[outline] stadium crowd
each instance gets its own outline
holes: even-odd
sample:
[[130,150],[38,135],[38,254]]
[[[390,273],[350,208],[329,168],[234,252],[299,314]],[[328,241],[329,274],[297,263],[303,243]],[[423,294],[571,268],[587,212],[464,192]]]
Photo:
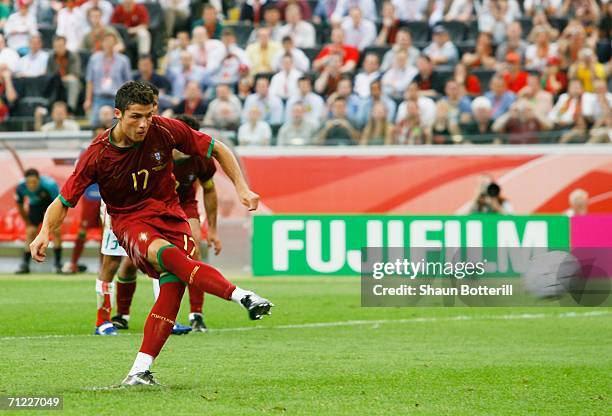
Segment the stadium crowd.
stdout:
[[[160,89],[159,110],[166,115],[182,113],[197,116],[207,126],[234,132],[240,145],[523,143],[581,142],[612,142],[612,2],[605,0],[256,0],[64,1],[44,0],[0,0],[0,118],[4,130],[40,129],[48,132],[113,125],[113,97],[124,81],[143,78]],[[70,113],[81,119],[78,124],[70,120]]]

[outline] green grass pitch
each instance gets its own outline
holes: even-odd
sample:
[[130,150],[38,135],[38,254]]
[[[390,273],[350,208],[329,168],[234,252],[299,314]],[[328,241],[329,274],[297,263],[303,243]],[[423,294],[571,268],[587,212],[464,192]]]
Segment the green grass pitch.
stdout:
[[[152,368],[163,388],[103,389],[120,382],[129,369],[139,347],[144,319],[152,303],[151,281],[140,277],[129,330],[116,337],[93,337],[95,310],[94,276],[35,275],[24,277],[0,274],[0,395],[64,396],[64,409],[60,414],[91,415],[220,415],[286,414],[291,415],[610,415],[612,392],[612,314],[609,309],[525,308],[360,308],[359,279],[341,278],[275,278],[237,279],[241,286],[253,289],[277,304],[272,316],[259,322],[248,321],[246,313],[234,304],[209,297],[205,301],[206,321],[212,332],[171,338]],[[188,304],[186,296],[178,320],[187,322]]]

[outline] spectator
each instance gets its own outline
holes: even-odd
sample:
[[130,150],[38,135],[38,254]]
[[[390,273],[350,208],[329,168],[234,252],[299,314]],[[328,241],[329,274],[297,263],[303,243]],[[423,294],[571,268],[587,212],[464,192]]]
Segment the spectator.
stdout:
[[293,6],[297,6],[301,16],[306,20],[312,20],[312,10],[307,0],[280,0],[276,3],[281,13],[281,18],[284,20],[288,20],[287,15],[287,9]]
[[359,72],[355,78],[355,83],[354,90],[357,95],[362,98],[367,98],[370,94],[370,87],[372,82],[380,78],[382,74],[379,70],[379,59],[377,55],[373,53],[367,53],[362,64],[362,71]]
[[439,100],[436,104],[436,115],[431,128],[432,136],[432,144],[453,144],[460,133],[458,125],[457,119],[451,116],[450,106],[447,100]]
[[46,113],[46,109],[42,107],[38,107],[35,112],[35,130],[45,132],[59,132],[63,131],[72,132],[79,131],[81,126],[75,121],[68,118],[69,112],[67,104],[62,101],[57,101],[52,105],[51,118],[53,120],[41,126],[42,116]]
[[439,73],[433,71],[433,64],[431,59],[426,55],[421,55],[417,61],[417,66],[418,72],[414,79],[422,93],[422,94],[432,97],[443,95],[445,78]]
[[122,0],[114,9],[111,19],[111,24],[121,24],[125,26],[130,37],[137,40],[139,55],[148,55],[151,51],[151,35],[148,28],[149,22],[149,16],[146,8],[141,4],[135,3],[135,0]]
[[542,115],[548,115],[553,107],[553,97],[551,93],[546,91],[541,88],[540,81],[537,74],[532,73],[527,76],[527,85],[518,92],[518,97],[527,101],[531,106],[535,113]]
[[81,63],[80,56],[76,53],[68,50],[66,38],[60,36],[56,36],[53,41],[53,53],[48,58],[46,70],[47,75],[57,75],[60,77],[67,94],[67,101],[68,105],[72,111],[76,111],[82,86],[81,81]]
[[544,10],[548,16],[556,16],[564,0],[524,0],[523,7],[525,15],[532,17],[537,11]]
[[198,26],[203,26],[206,30],[209,38],[212,39],[220,40],[221,36],[224,26],[219,20],[217,10],[213,5],[209,4],[205,4],[202,11],[202,18],[195,21],[192,26],[192,30]]
[[302,76],[302,72],[298,70],[294,67],[292,55],[288,54],[283,57],[281,71],[277,73],[271,78],[270,87],[270,95],[275,96],[283,100],[286,100],[293,96],[299,95],[298,81]]
[[481,95],[482,91],[481,88],[480,81],[475,75],[471,74],[469,69],[466,65],[462,63],[458,63],[455,67],[453,71],[453,78],[458,84],[468,95],[472,96],[476,96]]
[[573,79],[569,83],[567,93],[561,94],[550,114],[550,120],[562,129],[572,129],[583,116],[582,110],[584,107],[583,88],[581,80]]
[[527,100],[520,99],[513,103],[508,112],[497,119],[492,127],[493,131],[507,134],[507,144],[535,144],[539,143],[539,133],[552,127],[552,123],[547,120],[545,115],[535,112]]
[[408,65],[408,56],[406,52],[400,49],[395,55],[395,61],[391,68],[383,75],[382,79],[383,93],[394,99],[401,99],[405,90],[419,72],[413,67]]
[[313,124],[310,120],[305,117],[305,105],[300,101],[296,101],[291,108],[291,115],[281,127],[278,134],[277,141],[277,146],[298,145],[311,145],[315,134],[318,129],[318,125]]
[[568,199],[569,203],[569,208],[566,212],[566,215],[570,217],[577,215],[586,215],[588,212],[589,199],[589,195],[584,189],[578,188],[572,191],[569,195]]
[[372,113],[374,105],[380,101],[385,107],[389,123],[395,121],[396,106],[395,101],[386,95],[382,95],[382,85],[380,80],[374,80],[370,86],[370,95],[368,98],[362,99],[362,103],[358,117],[357,117],[359,125],[365,125],[369,119]]
[[497,46],[496,53],[497,61],[503,62],[509,52],[516,52],[522,58],[524,58],[527,49],[529,45],[526,41],[522,39],[522,28],[520,22],[516,21],[509,24],[506,30],[506,40]]
[[298,81],[299,94],[290,98],[287,102],[285,120],[290,120],[293,113],[292,108],[297,102],[301,102],[304,107],[304,118],[309,121],[309,123],[318,128],[326,117],[326,110],[324,100],[318,95],[312,91],[312,83],[310,78],[303,76]]
[[173,114],[185,114],[201,119],[207,113],[207,104],[203,96],[202,90],[199,83],[194,81],[188,81],[185,86],[185,90],[183,96],[184,98],[172,110]]
[[491,102],[485,97],[481,96],[474,99],[471,106],[473,119],[469,123],[460,123],[460,129],[463,136],[463,141],[468,142],[479,143],[490,142],[492,138],[491,134],[493,133],[492,128],[494,121],[491,116],[492,114],[492,109]]
[[502,195],[500,186],[496,183],[494,181],[493,177],[489,175],[482,175],[480,179],[480,183],[478,188],[476,197],[470,209],[470,213],[477,214],[497,214],[506,215],[512,213],[513,209],[508,200]]
[[474,53],[470,53],[468,52],[463,55],[461,60],[467,67],[474,68],[479,68],[494,69],[498,63],[493,55],[492,35],[483,32],[479,34],[476,43],[476,48]]
[[187,51],[190,44],[190,36],[188,32],[184,31],[177,32],[176,40],[170,39],[168,43],[168,51],[166,55],[166,73],[173,68],[180,68],[181,64],[181,53]]
[[362,17],[362,11],[357,7],[350,7],[349,15],[342,20],[341,27],[344,32],[344,43],[354,47],[361,51],[367,47],[373,45],[376,39],[376,27],[374,23]]
[[542,76],[541,81],[543,88],[554,95],[558,95],[562,93],[566,90],[568,82],[567,74],[559,69],[561,63],[559,58],[555,56],[548,59],[547,64]]
[[363,15],[367,16],[372,21],[378,21],[376,7],[374,0],[338,0],[336,7],[331,17],[331,21],[334,23],[339,23],[344,17],[348,15],[351,7],[358,7],[362,11]]
[[421,116],[421,111],[417,102],[413,100],[405,101],[405,114],[399,121],[397,127],[397,143],[405,145],[428,144],[432,143],[432,139],[431,126],[423,122]]
[[18,11],[11,14],[8,18],[3,29],[8,47],[9,47],[17,52],[22,56],[28,52],[28,45],[30,37],[38,32],[37,21],[34,14],[29,12],[29,8],[31,4],[30,0],[16,0],[15,4],[18,9]]
[[481,5],[480,2],[475,3],[478,16],[478,24],[480,32],[487,32],[493,34],[494,43],[502,43],[505,39],[505,30],[509,24],[520,19],[521,15],[520,7],[516,0],[483,0]]
[[99,108],[98,115],[98,123],[97,125],[105,130],[111,128],[115,123],[114,110],[113,106],[105,105]]
[[235,129],[240,125],[241,105],[240,100],[232,93],[229,85],[221,83],[216,86],[216,98],[210,102],[208,109],[204,118],[204,125],[217,127],[221,129]]
[[373,104],[371,116],[364,128],[360,138],[360,145],[378,145],[382,144],[387,145],[393,144],[394,125],[389,120],[389,116],[387,113],[387,109],[384,103],[380,101]]
[[11,71],[5,66],[4,67],[0,66],[0,122],[5,121],[9,114],[10,107],[14,104],[18,97],[17,93],[13,84],[12,79]]
[[277,97],[270,95],[269,90],[269,81],[266,77],[261,77],[256,80],[255,87],[255,93],[251,94],[245,101],[242,116],[242,122],[245,123],[248,119],[252,107],[259,107],[261,119],[271,125],[279,125],[283,123],[283,102]]
[[559,10],[559,16],[567,16],[571,18],[575,17],[581,20],[584,26],[594,25],[598,22],[600,15],[600,10],[596,0],[564,0],[562,5]]
[[168,108],[173,106],[170,94],[172,90],[172,86],[169,80],[163,75],[159,74],[154,71],[154,65],[152,57],[147,55],[139,57],[137,67],[137,73],[135,77],[135,80],[145,81],[157,87],[159,91],[159,111],[162,112]]
[[315,82],[315,91],[325,97],[327,97],[336,91],[338,83],[342,77],[341,66],[342,64],[340,56],[333,54],[335,55],[330,55],[326,58],[327,62],[323,70]]
[[316,44],[316,32],[312,24],[302,19],[300,8],[297,4],[289,4],[286,9],[286,24],[279,29],[278,34],[281,38],[290,37],[297,48],[313,48]]
[[242,21],[251,21],[256,27],[262,22],[264,13],[264,6],[269,2],[266,0],[245,0],[241,8],[239,20]]
[[187,82],[194,81],[202,86],[206,80],[207,71],[203,67],[195,64],[193,56],[187,51],[181,53],[181,68],[170,68],[167,74],[172,86],[171,95],[176,99],[182,96]]
[[608,91],[605,81],[601,79],[596,79],[593,83],[593,93],[585,93],[582,112],[584,117],[586,117],[589,124],[600,126],[604,124],[606,115],[612,112],[612,93]]
[[76,1],[66,1],[64,6],[57,14],[57,22],[56,35],[65,37],[67,49],[73,52],[77,52],[80,47],[83,38],[88,29],[86,20],[84,20],[82,15],[76,4]]
[[552,57],[558,55],[557,47],[556,43],[550,43],[551,35],[548,28],[541,26],[537,26],[531,31],[530,38],[535,43],[528,46],[525,55],[525,67],[529,70],[544,71],[547,61]]
[[406,118],[408,102],[414,102],[417,104],[419,115],[419,122],[428,127],[432,125],[436,115],[436,106],[434,101],[430,98],[422,94],[417,85],[416,82],[412,82],[405,91],[404,96],[404,100],[398,108],[396,118],[396,123],[399,123]]
[[473,18],[473,14],[474,10],[473,0],[452,0],[448,9],[448,10],[444,16],[444,21],[458,21],[466,23],[470,23]]
[[580,51],[578,61],[570,66],[568,74],[569,78],[576,78],[582,81],[584,92],[593,92],[594,80],[599,79],[606,80],[606,71],[604,65],[598,62],[592,50],[587,48],[585,48]]
[[109,33],[104,36],[102,51],[94,53],[90,58],[87,66],[86,77],[86,94],[83,106],[85,111],[91,110],[91,115],[90,120],[92,125],[98,125],[98,112],[101,106],[107,105],[114,108],[114,98],[117,91],[123,84],[131,79],[131,68],[129,60],[125,55],[115,52],[115,48],[117,39],[113,34]]
[[16,72],[16,77],[38,77],[43,75],[46,73],[49,56],[48,52],[44,51],[42,48],[42,39],[39,33],[36,33],[31,35],[29,42],[29,52],[24,56],[20,58]]
[[590,131],[588,143],[612,143],[612,111],[608,111],[607,115],[602,120],[601,124],[596,123]]
[[341,73],[351,72],[356,68],[359,58],[359,52],[355,47],[344,44],[344,32],[341,28],[332,29],[331,38],[331,43],[322,49],[313,62],[313,69],[316,71],[323,72],[330,63],[334,55],[340,58],[341,66],[339,69]]
[[6,46],[5,37],[0,32],[0,68],[8,68],[10,72],[14,72],[17,68],[20,58],[18,53],[12,49]]
[[270,39],[271,31],[266,27],[257,28],[257,42],[249,45],[246,49],[247,56],[251,64],[251,75],[256,75],[262,73],[268,73],[273,72],[273,57],[281,48],[279,43]]
[[[280,33],[280,29],[282,25],[280,12],[276,5],[269,0],[264,8],[264,15],[265,27],[268,28],[270,35],[269,34],[270,39],[276,42],[280,42],[282,38]],[[257,35],[258,31],[255,29],[251,33],[248,40],[248,44],[254,43],[257,39]],[[255,25],[257,29],[258,25]]]
[[318,24],[331,22],[331,17],[337,5],[338,0],[318,0],[314,13],[313,18],[313,22]]
[[408,55],[408,62],[410,66],[415,66],[420,55],[420,51],[412,45],[412,36],[408,29],[403,28],[397,31],[396,42],[390,50],[385,53],[381,67],[381,72],[386,72],[391,66],[395,58],[395,54],[400,50],[406,51]]
[[428,10],[428,0],[392,0],[392,4],[394,5],[396,10],[397,16],[401,21],[427,21],[428,17],[427,14]]
[[445,96],[442,100],[448,104],[448,116],[451,122],[455,124],[468,122],[471,118],[471,101],[470,99],[459,85],[454,79],[450,79],[446,82],[445,89]]
[[254,85],[254,81],[253,77],[247,76],[243,76],[238,82],[237,90],[236,94],[242,105],[251,94],[252,94]]
[[89,23],[89,31],[84,36],[81,44],[81,48],[92,53],[102,51],[102,46],[104,38],[107,34],[112,34],[117,39],[115,47],[115,52],[121,53],[125,48],[125,46],[118,31],[112,26],[103,23],[101,9],[97,7],[92,7],[87,10],[87,19]]
[[209,39],[208,34],[205,28],[201,26],[196,26],[192,32],[192,43],[187,47],[187,51],[193,56],[195,64],[209,70],[209,63],[216,63],[220,61],[220,57],[225,53],[225,46],[221,41],[214,39]]
[[509,90],[516,94],[524,87],[527,85],[528,73],[521,68],[521,59],[519,55],[511,51],[506,58],[506,69],[503,73],[503,78],[507,88]]
[[[159,3],[163,9],[164,19],[164,24],[166,32],[166,36],[169,38],[173,36],[176,27],[184,27],[186,24],[190,15],[190,0],[160,0]],[[211,7],[213,6],[207,5],[204,7]],[[216,16],[216,10],[214,12]]]
[[261,146],[266,146],[270,144],[272,136],[272,132],[270,127],[266,122],[262,120],[262,114],[261,109],[257,106],[253,106],[247,109],[245,108],[247,112],[247,118],[243,124],[239,127],[237,138],[240,146],[250,146],[254,145]]
[[581,22],[577,20],[570,20],[557,41],[557,48],[558,56],[560,57],[564,67],[570,65],[578,60],[580,51],[584,48],[594,48],[597,42],[597,33],[592,33],[588,38],[585,28]]
[[307,72],[310,68],[310,62],[308,58],[303,51],[295,47],[294,46],[292,38],[289,36],[285,36],[282,40],[282,49],[278,51],[273,58],[273,71],[279,71],[281,67],[283,57],[287,54],[291,55],[293,60],[294,65],[296,69],[302,72]]
[[484,96],[490,100],[492,107],[492,115],[493,120],[497,120],[502,115],[508,111],[515,100],[515,94],[507,90],[504,79],[499,74],[492,77],[490,84],[490,90]]
[[397,17],[394,5],[389,1],[385,1],[382,6],[381,27],[375,43],[380,46],[395,44],[397,35],[399,29],[400,21]]
[[11,6],[9,0],[4,0],[0,1],[0,31],[4,26],[11,12]]
[[428,56],[434,65],[454,65],[459,59],[459,54],[457,49],[450,39],[446,28],[442,25],[438,25],[433,28],[432,42],[423,50],[423,54]]
[[333,104],[337,98],[342,97],[346,103],[346,116],[350,122],[354,127],[361,128],[363,127],[358,118],[362,103],[361,99],[353,92],[353,86],[351,78],[347,76],[344,76],[339,82],[336,91],[330,95],[327,101],[328,108],[333,108]]
[[322,129],[319,133],[316,140],[316,144],[323,145],[350,144],[355,144],[355,143],[359,137],[359,132],[351,124],[347,117],[347,110],[346,99],[342,97],[338,97],[331,105],[332,112],[332,116],[329,120],[325,122]]
[[109,26],[113,12],[113,5],[110,1],[104,0],[89,0],[81,4],[79,8],[82,18],[87,20],[89,24],[89,10],[93,8],[99,9],[101,14],[101,21],[103,26]]

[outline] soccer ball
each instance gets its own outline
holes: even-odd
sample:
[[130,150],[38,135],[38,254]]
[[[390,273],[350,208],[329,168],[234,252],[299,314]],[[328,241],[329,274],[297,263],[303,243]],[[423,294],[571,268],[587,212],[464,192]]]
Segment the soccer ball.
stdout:
[[559,298],[569,290],[578,279],[581,279],[581,268],[580,264],[574,256],[568,252],[558,251],[552,251],[543,254],[534,256],[530,261],[527,269],[523,275],[526,290],[532,295],[538,298]]

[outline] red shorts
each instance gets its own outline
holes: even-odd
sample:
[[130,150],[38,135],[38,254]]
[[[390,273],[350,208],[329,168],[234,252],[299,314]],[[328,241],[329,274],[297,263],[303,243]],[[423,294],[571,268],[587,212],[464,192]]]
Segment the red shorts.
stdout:
[[82,210],[81,213],[81,226],[86,229],[96,228],[100,227],[100,200],[90,200],[83,197],[81,201]]
[[181,207],[185,213],[188,219],[189,218],[195,218],[199,220],[200,216],[199,213],[197,200],[192,200],[194,201],[188,201],[181,203]]
[[195,244],[191,234],[190,226],[186,220],[175,217],[164,216],[142,219],[132,219],[125,221],[113,221],[113,230],[118,240],[136,266],[142,271],[151,277],[155,278],[159,278],[159,273],[147,259],[147,254],[150,243],[157,239],[163,239],[174,245],[184,252],[188,255],[192,255],[195,248]]

